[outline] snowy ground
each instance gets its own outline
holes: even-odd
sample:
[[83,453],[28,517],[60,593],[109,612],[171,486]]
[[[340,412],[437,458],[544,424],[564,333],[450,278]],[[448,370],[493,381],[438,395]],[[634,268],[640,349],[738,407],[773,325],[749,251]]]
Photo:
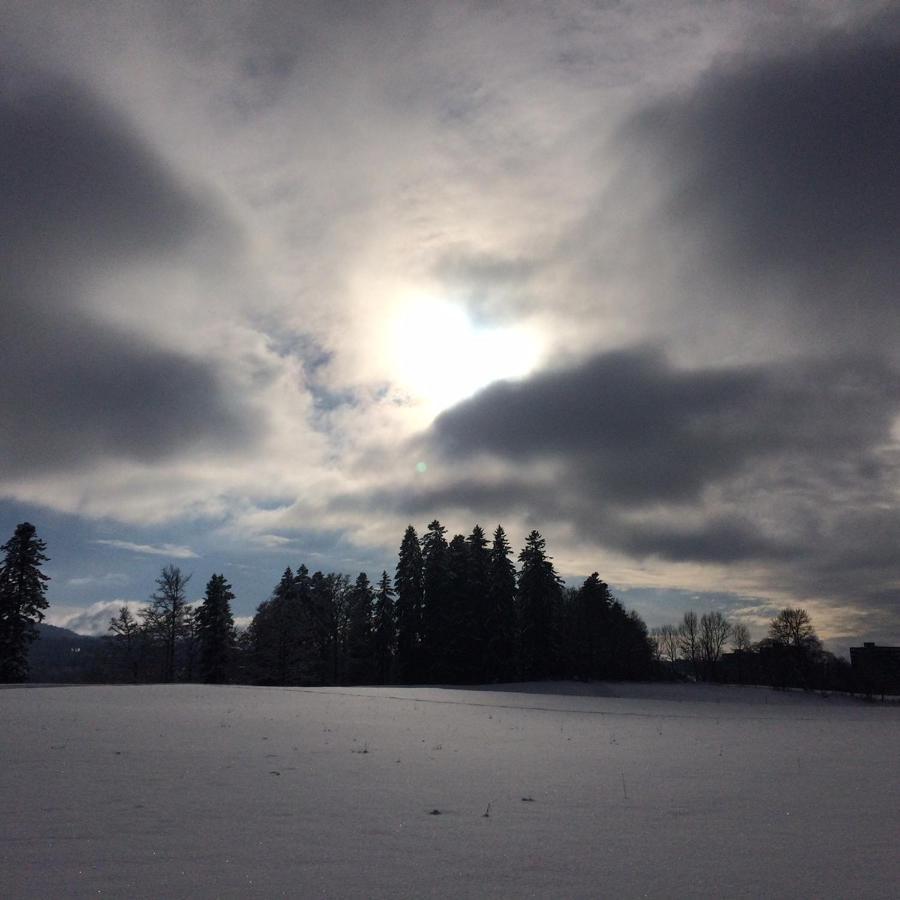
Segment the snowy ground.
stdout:
[[754,688],[650,685],[618,686],[517,685],[501,690],[414,688],[264,688],[181,686],[11,688],[0,693],[0,897],[23,897],[477,897],[897,897],[900,883],[900,708]]

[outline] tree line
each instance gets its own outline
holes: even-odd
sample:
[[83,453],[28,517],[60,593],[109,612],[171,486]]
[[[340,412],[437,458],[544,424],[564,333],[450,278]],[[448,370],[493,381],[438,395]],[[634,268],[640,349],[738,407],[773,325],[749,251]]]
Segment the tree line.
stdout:
[[869,689],[853,671],[849,662],[824,649],[807,610],[789,607],[779,611],[769,623],[766,637],[755,643],[751,641],[749,630],[743,622],[732,623],[718,610],[699,615],[693,610],[687,611],[678,625],[668,624],[652,630],[650,636],[659,673],[663,677],[738,683],[767,684],[779,688],[797,688],[869,693]]
[[150,604],[134,616],[126,606],[110,622],[113,663],[119,677],[131,680],[176,680],[233,681],[268,685],[482,683],[553,678],[645,678],[653,676],[652,646],[645,624],[635,612],[627,612],[595,572],[577,589],[567,589],[556,571],[540,532],[532,530],[514,563],[511,546],[501,525],[489,540],[480,526],[448,539],[446,528],[434,519],[420,538],[412,524],[404,532],[393,577],[384,570],[374,584],[364,572],[353,580],[345,574],[312,572],[304,565],[286,569],[267,600],[260,603],[247,630],[237,632],[231,612],[232,589],[223,575],[212,575],[203,601],[195,610],[186,602],[186,577],[174,565],[163,568]]
[[[490,541],[480,526],[448,539],[445,526],[434,519],[420,538],[411,524],[402,537],[393,578],[385,570],[374,584],[364,572],[357,576],[287,568],[246,629],[237,630],[230,605],[236,596],[223,573],[210,576],[202,602],[193,607],[186,598],[190,577],[173,565],[163,566],[148,604],[134,614],[126,605],[110,620],[105,652],[93,668],[91,680],[240,682],[268,685],[482,683],[548,679],[613,680],[667,678],[766,684],[781,687],[857,691],[860,687],[848,662],[824,650],[805,609],[784,608],[772,619],[765,639],[753,644],[746,624],[730,622],[721,612],[686,612],[678,625],[665,625],[649,633],[638,613],[626,609],[595,572],[578,588],[566,587],[556,571],[541,533],[532,530],[515,560],[503,527],[497,526]],[[0,682],[25,681],[28,674],[28,650],[47,606],[46,545],[26,521],[0,550]]]

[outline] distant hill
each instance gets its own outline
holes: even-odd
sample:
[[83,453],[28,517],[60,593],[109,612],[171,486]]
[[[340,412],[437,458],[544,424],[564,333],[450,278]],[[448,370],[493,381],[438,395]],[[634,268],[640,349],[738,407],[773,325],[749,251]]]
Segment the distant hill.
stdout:
[[104,638],[81,635],[65,628],[42,623],[38,625],[38,637],[29,647],[29,682],[80,682],[100,680],[101,665],[105,650]]

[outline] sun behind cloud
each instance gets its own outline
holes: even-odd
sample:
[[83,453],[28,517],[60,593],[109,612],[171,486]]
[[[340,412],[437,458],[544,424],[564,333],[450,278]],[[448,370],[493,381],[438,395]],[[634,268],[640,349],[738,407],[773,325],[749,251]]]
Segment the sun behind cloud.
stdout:
[[476,324],[461,305],[437,298],[414,297],[398,304],[386,324],[388,357],[387,362],[392,378],[401,388],[419,401],[431,417],[497,380],[522,377],[535,370],[541,355],[541,342],[536,332],[527,326],[518,324],[493,326]]

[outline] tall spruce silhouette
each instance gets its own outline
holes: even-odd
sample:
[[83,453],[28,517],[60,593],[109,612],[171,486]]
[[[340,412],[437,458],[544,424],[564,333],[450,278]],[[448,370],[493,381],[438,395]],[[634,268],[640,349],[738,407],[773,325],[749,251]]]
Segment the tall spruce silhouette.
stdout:
[[421,665],[420,677],[433,682],[447,681],[450,676],[452,650],[450,644],[452,637],[450,629],[449,564],[448,545],[445,537],[446,529],[438,520],[432,520],[421,540],[423,598],[422,613]]
[[235,597],[231,585],[222,574],[213,574],[208,581],[204,599],[196,611],[195,618],[199,651],[199,661],[200,675],[206,683],[219,684],[229,680],[235,652],[236,634],[230,603]]
[[26,681],[28,673],[28,646],[37,636],[37,624],[44,619],[43,610],[47,609],[46,588],[49,577],[41,571],[41,564],[47,561],[45,542],[37,537],[35,525],[25,522],[18,525],[12,537],[0,549],[5,555],[0,571],[0,682],[15,683]]
[[387,572],[383,571],[377,589],[375,598],[373,630],[375,677],[379,684],[386,684],[391,681],[394,655],[396,647],[396,621],[394,603],[395,594]]
[[534,529],[528,536],[519,557],[520,564],[517,599],[519,618],[520,656],[523,676],[528,679],[538,679],[550,677],[558,673],[558,644],[557,640],[558,612],[561,600],[561,581],[545,551],[545,539]]
[[350,684],[368,684],[375,680],[375,659],[373,609],[374,593],[366,573],[360,573],[355,582],[348,592],[346,638],[346,678]]
[[415,528],[410,524],[405,531],[400,547],[395,575],[397,644],[396,655],[396,673],[398,681],[409,682],[420,677],[417,669],[422,621],[423,583],[421,548]]
[[473,630],[474,625],[469,614],[471,609],[469,575],[469,554],[465,537],[457,533],[447,545],[446,586],[444,592],[444,617],[443,656],[445,670],[440,680],[451,682],[463,682],[472,680],[476,673],[472,671],[473,662],[472,657],[474,647],[477,642]]
[[483,671],[487,680],[492,682],[512,680],[516,675],[516,641],[517,637],[516,606],[517,580],[515,566],[511,558],[512,550],[502,526],[498,525],[494,533],[489,558],[487,591],[485,608],[483,613],[485,638]]
[[464,667],[463,676],[466,681],[488,681],[486,655],[489,638],[487,617],[490,574],[490,553],[484,531],[477,523],[466,539],[466,584],[462,598],[463,608],[459,617],[464,654]]

